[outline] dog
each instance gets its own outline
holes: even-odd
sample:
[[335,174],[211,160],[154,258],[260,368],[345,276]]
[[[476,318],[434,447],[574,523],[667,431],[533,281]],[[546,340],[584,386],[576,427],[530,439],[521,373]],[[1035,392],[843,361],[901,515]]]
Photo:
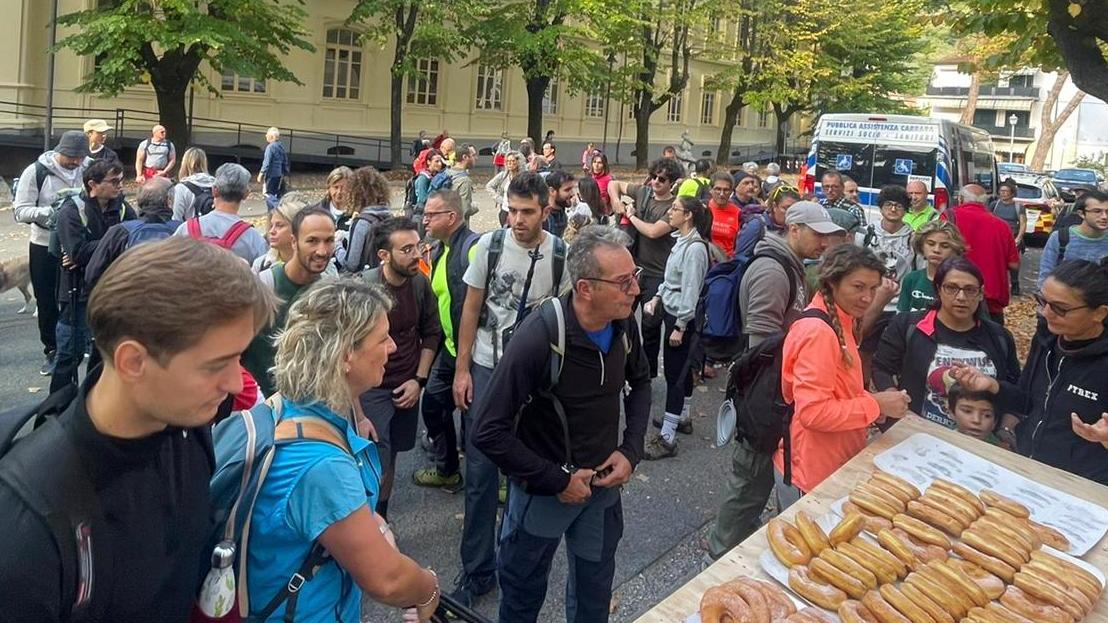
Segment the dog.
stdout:
[[23,314],[34,309],[34,298],[31,293],[30,286],[30,277],[29,262],[27,258],[17,258],[0,263],[0,294],[14,288],[18,288],[25,300],[24,306],[16,313]]

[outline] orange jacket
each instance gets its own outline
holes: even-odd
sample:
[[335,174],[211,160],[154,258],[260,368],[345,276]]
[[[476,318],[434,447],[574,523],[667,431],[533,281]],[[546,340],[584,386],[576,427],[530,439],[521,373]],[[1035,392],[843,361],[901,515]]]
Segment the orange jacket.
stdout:
[[[868,426],[878,419],[880,413],[878,403],[864,388],[858,346],[851,330],[854,319],[839,308],[839,321],[844,328],[846,347],[854,362],[848,369],[842,360],[840,346],[834,330],[820,318],[799,318],[789,329],[783,348],[782,379],[782,394],[785,401],[794,403],[795,409],[790,430],[792,445],[792,482],[803,492],[810,491],[865,447]],[[775,468],[783,472],[783,449],[779,448],[774,457]],[[817,295],[808,307],[826,311],[822,296]]]

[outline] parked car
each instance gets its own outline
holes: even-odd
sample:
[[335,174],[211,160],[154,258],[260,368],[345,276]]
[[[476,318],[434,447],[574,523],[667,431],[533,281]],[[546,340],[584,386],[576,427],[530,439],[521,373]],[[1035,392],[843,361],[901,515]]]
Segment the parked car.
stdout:
[[1053,180],[1056,186],[1062,193],[1072,193],[1072,189],[1076,186],[1086,185],[1095,188],[1103,189],[1105,186],[1105,178],[1095,170],[1091,169],[1077,168],[1063,168],[1054,173]]
[[1024,207],[1027,215],[1027,224],[1024,236],[1025,243],[1029,246],[1042,247],[1052,231],[1055,218],[1066,206],[1066,202],[1053,180],[1046,175],[1022,174],[1014,174],[1009,176],[1017,185],[1016,203]]
[[1003,180],[1004,175],[1022,173],[1027,173],[1028,171],[1027,165],[1022,163],[1007,162],[997,163],[998,172]]

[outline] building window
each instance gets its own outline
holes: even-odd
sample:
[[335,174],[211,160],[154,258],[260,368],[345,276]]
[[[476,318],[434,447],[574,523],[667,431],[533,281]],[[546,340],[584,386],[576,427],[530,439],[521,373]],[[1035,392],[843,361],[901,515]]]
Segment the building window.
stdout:
[[701,118],[700,121],[702,125],[715,125],[715,111],[716,93],[712,91],[703,91],[702,96]]
[[722,23],[720,17],[712,17],[710,22],[711,26],[711,30],[710,34],[720,33]]
[[769,121],[770,113],[765,110],[760,110],[758,117],[758,128],[769,128]]
[[503,76],[503,71],[488,65],[479,65],[477,75],[477,90],[475,108],[479,110],[498,111],[502,110]]
[[1020,87],[1029,88],[1034,86],[1034,76],[1030,74],[1022,74],[1018,75],[1009,76],[1008,83],[1010,87]]
[[438,79],[440,70],[439,59],[416,59],[415,66],[416,75],[408,77],[407,103],[432,106],[437,105]]
[[673,96],[668,103],[666,118],[667,122],[676,123],[680,123],[682,120],[683,98],[683,91],[678,92],[673,94]]
[[603,118],[605,114],[606,102],[604,86],[596,86],[587,93],[585,101],[585,117],[592,118]]
[[360,96],[360,76],[362,65],[362,52],[356,32],[346,29],[337,28],[327,30],[322,96],[328,98],[357,100]]
[[262,94],[266,93],[266,81],[263,79],[255,79],[251,77],[237,74],[235,72],[225,71],[221,77],[221,91],[227,92],[248,93]]
[[558,77],[551,78],[543,97],[542,104],[542,115],[554,115],[558,114],[559,96],[559,88],[560,86]]

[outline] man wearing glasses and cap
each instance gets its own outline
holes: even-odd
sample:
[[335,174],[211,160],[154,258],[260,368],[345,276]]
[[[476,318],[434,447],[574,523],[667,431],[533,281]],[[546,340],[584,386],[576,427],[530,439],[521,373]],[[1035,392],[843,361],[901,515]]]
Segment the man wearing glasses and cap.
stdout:
[[117,153],[113,150],[106,146],[107,134],[113,128],[101,119],[92,119],[85,122],[83,127],[84,132],[88,139],[88,144],[89,158],[93,160],[119,160]]

